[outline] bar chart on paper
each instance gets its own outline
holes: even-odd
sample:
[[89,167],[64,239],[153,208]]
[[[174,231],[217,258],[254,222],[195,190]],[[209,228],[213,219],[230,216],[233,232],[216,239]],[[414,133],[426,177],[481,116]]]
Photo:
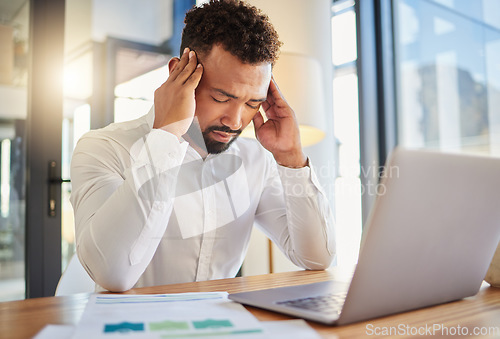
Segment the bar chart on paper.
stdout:
[[92,295],[87,305],[81,320],[77,326],[74,337],[78,339],[97,338],[112,338],[116,337],[125,338],[264,338],[264,331],[257,319],[242,306],[227,299],[227,293],[221,292],[211,293],[190,293],[146,295]]

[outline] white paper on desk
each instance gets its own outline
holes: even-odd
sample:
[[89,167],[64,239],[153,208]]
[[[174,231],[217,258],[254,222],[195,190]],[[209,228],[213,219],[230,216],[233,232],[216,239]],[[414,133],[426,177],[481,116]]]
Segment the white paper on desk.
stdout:
[[302,319],[291,319],[293,320],[271,321],[267,321],[261,322],[266,334],[269,338],[276,339],[321,339],[320,335]]
[[37,333],[33,339],[67,339],[71,337],[75,331],[75,325],[53,325],[51,324],[44,327],[41,331]]
[[[265,335],[270,338],[275,339],[321,339],[321,336],[302,319],[292,319],[294,320],[271,321],[267,321],[261,322]],[[70,339],[75,331],[75,326],[71,325],[48,325],[38,333],[33,339]]]
[[150,295],[123,295],[95,294],[91,296],[73,337],[75,339],[102,338],[199,338],[266,338],[262,327],[255,317],[242,306],[228,299],[225,292],[162,294]]

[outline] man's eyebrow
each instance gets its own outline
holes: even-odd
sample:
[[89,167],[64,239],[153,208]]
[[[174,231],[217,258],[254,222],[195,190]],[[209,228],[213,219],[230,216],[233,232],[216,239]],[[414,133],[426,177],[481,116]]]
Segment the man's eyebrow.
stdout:
[[257,102],[259,103],[263,102],[267,100],[267,98],[262,98],[260,99],[250,99],[249,101],[253,102]]
[[[211,90],[218,92],[223,95],[230,98],[234,99],[238,99],[238,97],[225,91],[221,89],[215,88],[214,88]],[[267,98],[262,98],[260,99],[251,99],[248,101],[255,102],[263,102],[267,100]]]
[[221,89],[215,88],[214,88],[211,90],[218,92],[223,95],[230,98],[237,99],[238,99],[238,97],[225,91]]

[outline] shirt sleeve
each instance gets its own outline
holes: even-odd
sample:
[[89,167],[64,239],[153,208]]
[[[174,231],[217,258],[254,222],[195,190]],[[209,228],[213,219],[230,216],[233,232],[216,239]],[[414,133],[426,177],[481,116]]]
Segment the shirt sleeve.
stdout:
[[256,221],[263,231],[294,264],[305,269],[317,270],[329,268],[335,257],[335,238],[333,217],[326,197],[315,175],[312,165],[297,169],[284,167],[276,164],[276,166],[271,166],[267,184],[264,190],[257,210]]
[[76,246],[79,258],[85,268],[96,283],[107,290],[122,291],[132,288],[149,264],[166,229],[173,207],[177,174],[187,149],[187,142],[181,142],[172,134],[158,129],[154,129],[133,144],[129,149],[112,138],[100,136],[93,132],[80,140],[73,154],[71,167],[72,189],[71,201],[75,212]]

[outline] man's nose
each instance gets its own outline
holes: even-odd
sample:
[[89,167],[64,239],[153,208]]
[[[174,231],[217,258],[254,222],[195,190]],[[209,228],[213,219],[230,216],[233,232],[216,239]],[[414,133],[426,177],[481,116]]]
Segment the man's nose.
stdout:
[[238,106],[230,110],[228,110],[221,120],[221,123],[229,128],[233,130],[239,130],[242,126],[242,107],[238,105]]

